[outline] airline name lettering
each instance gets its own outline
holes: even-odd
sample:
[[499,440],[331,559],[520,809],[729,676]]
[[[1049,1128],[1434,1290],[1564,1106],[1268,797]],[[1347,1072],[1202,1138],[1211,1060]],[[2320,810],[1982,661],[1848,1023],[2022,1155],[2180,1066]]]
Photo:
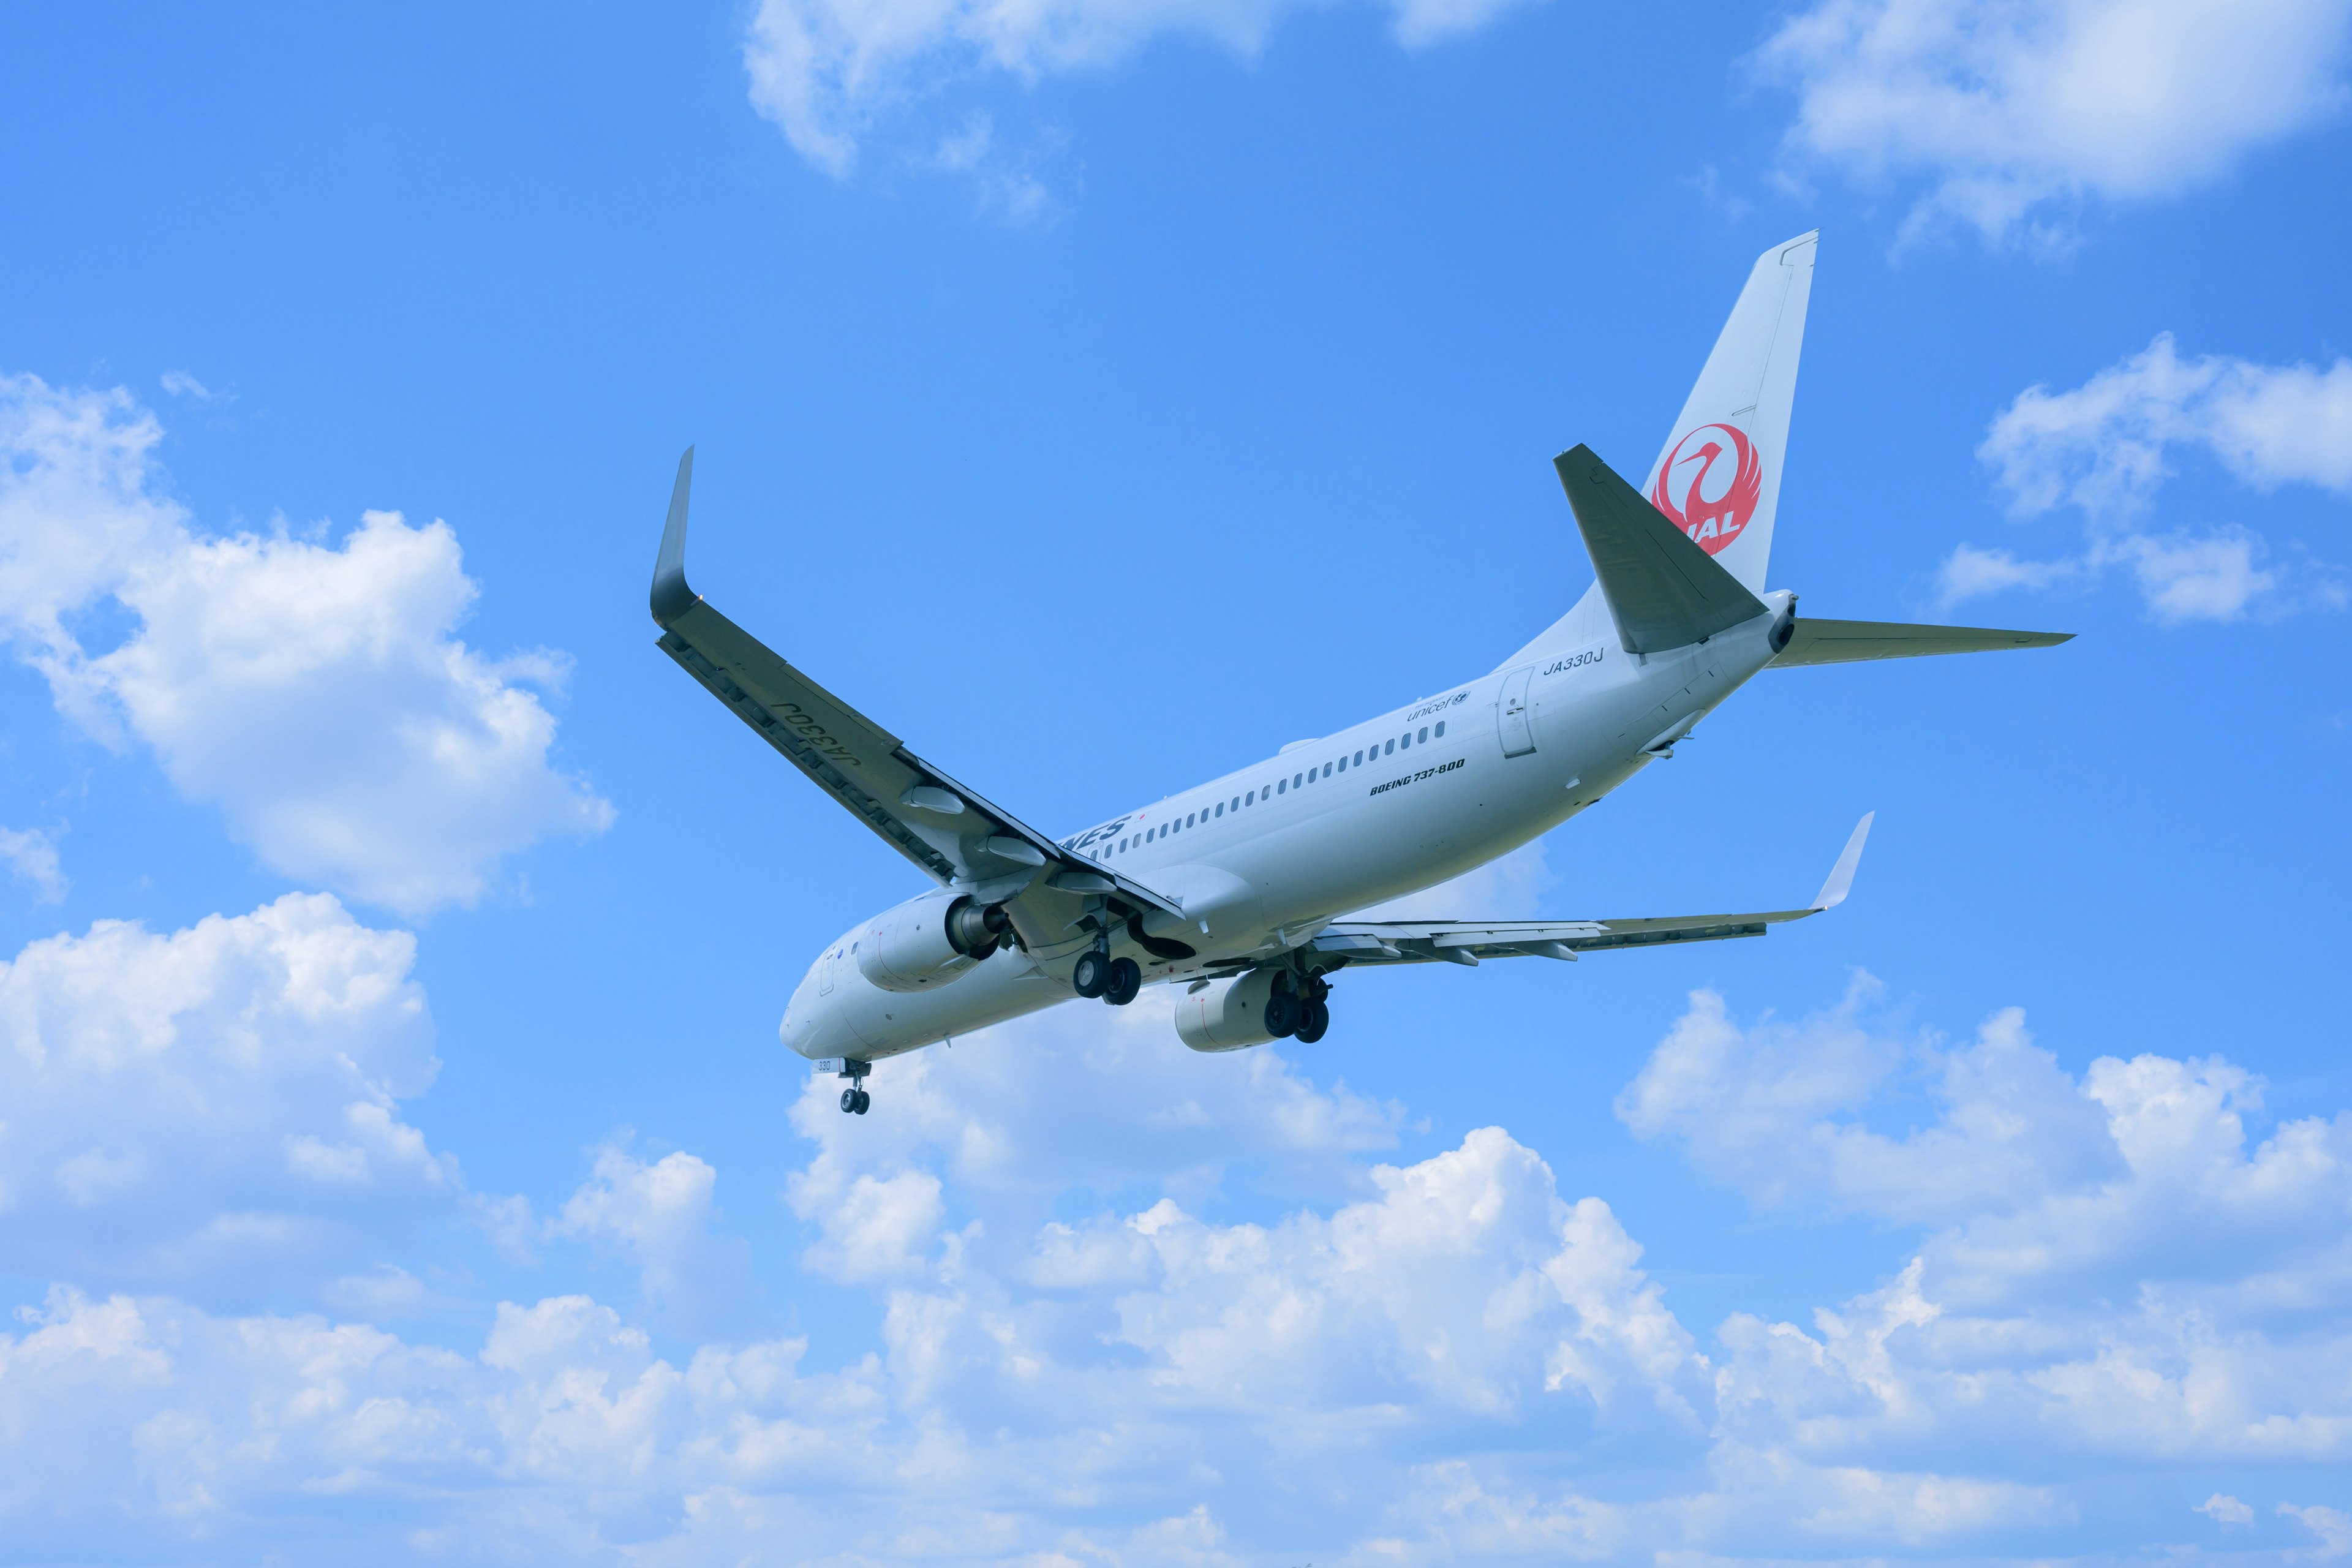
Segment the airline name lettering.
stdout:
[[1108,824],[1098,826],[1071,839],[1063,841],[1062,847],[1074,851],[1085,849],[1102,840],[1117,834],[1127,825],[1129,818],[1123,817]]
[[1410,724],[1421,718],[1466,700],[1467,691],[1459,691],[1446,698],[1439,699],[1426,703],[1409,713],[1404,722]]
[[1387,782],[1372,787],[1368,793],[1370,796],[1376,796],[1389,791],[1420,782],[1464,767],[1466,763],[1466,758],[1457,758],[1450,762]]

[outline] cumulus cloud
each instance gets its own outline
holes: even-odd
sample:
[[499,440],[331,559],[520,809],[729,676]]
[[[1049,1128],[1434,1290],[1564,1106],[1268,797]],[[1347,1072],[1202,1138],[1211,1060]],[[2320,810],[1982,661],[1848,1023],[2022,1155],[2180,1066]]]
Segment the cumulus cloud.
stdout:
[[[452,637],[478,593],[446,523],[412,527],[397,513],[371,511],[338,546],[280,534],[205,537],[163,489],[152,461],[162,427],[123,392],[68,392],[23,375],[0,378],[0,626],[21,657],[47,676],[60,710],[83,731],[110,744],[144,743],[182,794],[219,808],[233,834],[277,872],[408,913],[478,898],[490,887],[500,859],[551,835],[601,832],[614,813],[585,783],[551,765],[556,721],[530,687],[554,688],[566,665],[549,653],[490,659]],[[110,650],[85,647],[79,627],[109,599],[131,615],[134,629]]]
[[[1402,1121],[1271,1052],[1196,1058],[1143,1008],[1028,1019],[879,1068],[873,1116],[842,1117],[817,1081],[793,1110],[811,1148],[783,1194],[803,1221],[804,1268],[839,1288],[804,1329],[680,1322],[680,1300],[726,1289],[719,1170],[694,1153],[606,1145],[574,1194],[530,1229],[560,1268],[572,1242],[626,1262],[642,1288],[636,1308],[563,1285],[486,1305],[433,1342],[384,1326],[430,1304],[430,1263],[336,1262],[318,1300],[338,1315],[219,1312],[173,1295],[57,1286],[0,1336],[0,1531],[35,1556],[163,1556],[269,1550],[359,1562],[436,1553],[587,1563],[893,1561],[1224,1563],[1265,1557],[1391,1563],[2148,1556],[2193,1551],[2192,1526],[2281,1556],[2332,1549],[2333,1500],[2252,1490],[2273,1465],[2306,1476],[2352,1458],[2352,1116],[2260,1124],[2261,1081],[2226,1058],[2102,1058],[2071,1074],[2006,1010],[1958,1043],[1887,1019],[1867,979],[1818,1015],[1740,1023],[1724,999],[1698,993],[1619,1101],[1623,1118],[1798,1225],[1823,1206],[1899,1228],[1879,1279],[1798,1320],[1744,1310],[1695,1332],[1611,1202],[1564,1194],[1540,1153],[1496,1126],[1402,1159]],[[298,997],[362,1075],[412,1087],[430,1072],[415,1021],[373,1045],[357,1022],[416,997],[401,954],[319,900],[305,936],[248,936],[255,951],[299,950],[269,985],[210,984],[178,1023],[50,1026],[40,1038],[163,1041],[234,1013],[263,1059]],[[250,1092],[254,1179],[356,1213],[385,1170],[324,1097]],[[100,1145],[41,1201],[53,1215],[160,1200],[137,1164],[145,1136]],[[2198,1519],[2103,1504],[2157,1474],[2213,1494]],[[1302,1195],[1280,1212],[1228,1215],[1236,1171]],[[51,1016],[106,1019],[105,972],[76,994],[37,985]],[[141,946],[129,969],[160,985],[188,961]],[[30,962],[30,949],[0,984],[11,1017]]]
[[756,1318],[748,1250],[740,1240],[717,1232],[714,1199],[718,1173],[709,1163],[680,1150],[648,1163],[619,1144],[598,1150],[592,1175],[546,1224],[551,1237],[581,1239],[619,1252],[638,1269],[641,1293],[648,1315],[667,1329],[706,1336],[740,1329]]
[[[859,161],[862,142],[890,121],[960,81],[992,76],[1032,85],[1048,75],[1107,70],[1162,37],[1199,38],[1252,58],[1284,15],[1317,0],[1065,0],[1065,4],[1005,5],[970,0],[761,0],[746,28],[743,49],[751,102],[814,166],[839,178],[851,174]],[[1007,154],[984,112],[941,141],[934,163],[978,176],[984,204],[1024,222],[1051,213],[1052,197],[1018,156]],[[1384,0],[1396,38],[1406,48],[1423,47],[1482,27],[1520,0]]]
[[2299,584],[2254,533],[2238,525],[2150,531],[2145,522],[2181,453],[2200,453],[2261,493],[2296,484],[2352,496],[2352,359],[2327,365],[2268,365],[2230,356],[2181,357],[2169,333],[2158,335],[2148,347],[2067,392],[2031,386],[1996,417],[1977,452],[2009,497],[2011,515],[2028,519],[2070,505],[2084,517],[2089,537],[2081,555],[2051,562],[2021,562],[2008,550],[1960,545],[1941,566],[1937,592],[1946,607],[1981,595],[2018,588],[2034,589],[2119,568],[2131,574],[2154,617],[2162,623],[2235,619],[2255,609],[2285,607],[2298,584],[2313,598],[2335,603],[2342,595],[2326,574],[2305,572]]
[[1798,1025],[1737,1026],[1712,994],[1699,993],[1619,1104],[1637,1132],[1684,1139],[1703,1165],[1764,1202],[1818,1204],[1931,1228],[1893,1280],[1800,1326],[1736,1312],[1722,1327],[1715,1390],[1718,1442],[1822,1468],[1877,1467],[1890,1453],[1929,1451],[1992,1484],[2026,1485],[2085,1457],[2338,1462],[2352,1452],[2352,1256],[2340,1218],[2352,1205],[2352,1116],[2300,1118],[2252,1137],[2261,1082],[2224,1058],[2099,1058],[2076,1078],[2029,1038],[2015,1010],[2002,1012],[1961,1047],[1893,1033],[1859,1016],[1868,994]]
[[246,916],[213,916],[167,936],[120,920],[33,942],[0,969],[0,1232],[14,1268],[67,1273],[80,1279],[189,1282],[285,1268],[310,1271],[372,1246],[402,1214],[448,1211],[459,1196],[454,1163],[402,1119],[397,1101],[422,1092],[438,1070],[425,998],[411,978],[414,938],[360,926],[331,895],[289,895]]
[[1796,92],[1797,116],[1787,142],[1795,162],[1829,166],[1873,187],[1923,187],[1905,228],[1912,236],[1941,220],[1958,220],[1998,240],[2028,225],[2046,237],[2084,203],[2146,201],[2174,196],[2225,177],[2249,154],[2336,117],[2347,102],[2343,68],[2352,18],[2347,0],[2256,0],[2227,6],[2181,0],[1816,0],[1783,22],[1758,56],[1762,71]]
[[[544,1560],[600,1561],[651,1552],[656,1561],[803,1562],[831,1554],[995,1560],[1078,1547],[1076,1560],[1220,1561],[1226,1518],[1304,1482],[1352,1493],[1369,1446],[1403,1473],[1420,1462],[1414,1450],[1465,1420],[1546,1435],[1660,1422],[1696,1443],[1702,1367],[1606,1205],[1561,1200],[1541,1160],[1492,1128],[1427,1162],[1376,1172],[1376,1196],[1270,1226],[1208,1223],[1167,1202],[1104,1222],[1133,1257],[1116,1294],[1081,1302],[956,1267],[887,1291],[880,1355],[813,1372],[804,1337],[701,1345],[673,1360],[614,1309],[582,1295],[499,1305],[477,1351],[447,1351],[312,1316],[216,1318],[173,1299],[55,1290],[0,1342],[0,1435],[44,1445],[43,1489],[0,1482],[0,1516],[77,1542],[241,1538],[257,1522],[279,1541],[332,1519],[395,1512],[409,1547],[438,1540]],[[1328,1525],[1368,1510],[1339,1496],[1318,1509]]]
[[[1824,1202],[1902,1221],[1946,1220],[2013,1207],[2118,1166],[2104,1117],[2025,1032],[2021,1012],[2008,1009],[1986,1023],[1971,1044],[1948,1049],[1928,1037],[1905,1037],[1878,1025],[1867,1015],[1880,987],[1861,974],[1838,1007],[1792,1024],[1768,1017],[1743,1028],[1717,993],[1701,990],[1617,1101],[1617,1114],[1639,1137],[1678,1137],[1704,1170],[1744,1188],[1759,1203]],[[1869,1126],[1862,1112],[1906,1089],[1937,1108],[1937,1121],[1895,1137]]]

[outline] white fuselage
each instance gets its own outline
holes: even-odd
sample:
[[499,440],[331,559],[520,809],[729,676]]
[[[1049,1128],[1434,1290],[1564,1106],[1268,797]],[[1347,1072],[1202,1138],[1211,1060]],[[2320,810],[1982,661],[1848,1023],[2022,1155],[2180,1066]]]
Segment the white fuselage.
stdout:
[[[1607,795],[1771,660],[1769,635],[1790,596],[1766,595],[1767,614],[1692,647],[1648,657],[1624,653],[1605,615],[1573,613],[1503,669],[1099,825],[1062,844],[1181,904],[1192,923],[1166,930],[1197,950],[1193,958],[1165,963],[1127,945],[1151,982],[1196,977],[1207,969],[1295,948],[1340,915],[1449,879],[1525,844]],[[1006,946],[937,990],[884,991],[860,972],[857,949],[879,934],[888,911],[844,933],[803,977],[782,1022],[782,1042],[803,1057],[878,1059],[1074,999],[1070,966],[1090,940]]]

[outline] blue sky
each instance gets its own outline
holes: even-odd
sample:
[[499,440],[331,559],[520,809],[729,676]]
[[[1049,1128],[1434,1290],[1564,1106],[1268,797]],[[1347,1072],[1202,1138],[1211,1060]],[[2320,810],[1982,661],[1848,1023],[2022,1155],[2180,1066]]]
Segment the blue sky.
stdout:
[[[1071,2],[1057,8],[769,0],[753,7],[23,12],[0,58],[11,219],[0,236],[0,615],[7,637],[0,931],[0,1562],[457,1561],[1116,1563],[2318,1559],[2352,1553],[2352,1075],[2341,1002],[2352,392],[2345,279],[2347,5],[1801,0],[1790,6]],[[697,586],[839,692],[1041,827],[1064,831],[1492,667],[1581,594],[1591,575],[1548,458],[1575,441],[1645,468],[1756,253],[1811,227],[1824,233],[1771,575],[1814,614],[2074,629],[2057,652],[1765,675],[1667,763],[1539,846],[1428,897],[1449,913],[1612,915],[1768,906],[1811,892],[1856,816],[1880,813],[1853,900],[1830,918],[1714,949],[1344,979],[1322,1043],[1196,1058],[1155,1002],[1045,1015],[877,1071],[872,1116],[844,1119],[773,1034],[801,967],[835,931],[915,890],[905,867],[744,733],[653,648],[644,592],[673,463],[697,443]]]

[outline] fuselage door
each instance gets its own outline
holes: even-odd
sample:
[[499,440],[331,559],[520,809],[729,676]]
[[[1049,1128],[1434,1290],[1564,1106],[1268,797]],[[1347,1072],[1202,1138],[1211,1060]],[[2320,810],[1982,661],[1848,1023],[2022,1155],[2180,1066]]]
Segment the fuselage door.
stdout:
[[829,952],[818,964],[819,994],[828,994],[834,990],[834,974],[837,954]]
[[1537,748],[1528,707],[1528,692],[1535,668],[1530,666],[1511,672],[1504,680],[1497,700],[1498,721],[1497,731],[1504,755],[1509,757],[1532,753]]

